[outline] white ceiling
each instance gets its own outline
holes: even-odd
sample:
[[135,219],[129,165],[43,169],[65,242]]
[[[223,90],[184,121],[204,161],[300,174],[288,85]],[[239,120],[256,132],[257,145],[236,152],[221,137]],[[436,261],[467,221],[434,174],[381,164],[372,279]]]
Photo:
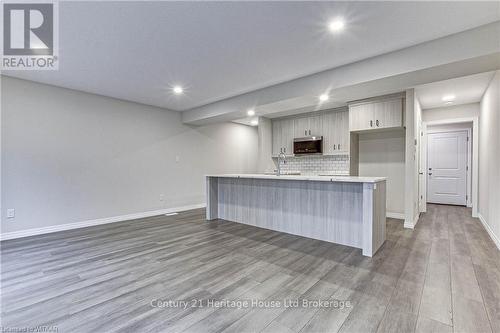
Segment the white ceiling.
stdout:
[[[421,105],[422,109],[426,109],[472,103],[480,102],[480,101],[494,74],[494,72],[488,72],[442,81],[436,82],[416,87],[417,96]],[[451,104],[447,104],[442,100],[445,95],[455,95],[455,99]]]
[[[161,107],[176,110],[185,110],[302,76],[356,61],[500,20],[500,3],[494,2],[121,2],[60,2],[60,63],[58,71],[23,71],[6,73],[12,76]],[[346,27],[344,32],[334,35],[328,32],[326,27],[329,20],[339,16],[345,17]],[[184,85],[186,92],[183,96],[174,96],[169,89],[176,84]]]

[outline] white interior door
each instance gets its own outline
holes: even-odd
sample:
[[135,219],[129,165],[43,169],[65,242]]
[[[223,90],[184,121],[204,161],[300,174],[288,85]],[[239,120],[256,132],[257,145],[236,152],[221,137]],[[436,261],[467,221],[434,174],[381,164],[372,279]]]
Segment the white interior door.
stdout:
[[431,203],[435,203],[459,205],[466,205],[467,173],[467,131],[457,131],[455,132],[432,133],[428,135],[428,164],[427,201]]

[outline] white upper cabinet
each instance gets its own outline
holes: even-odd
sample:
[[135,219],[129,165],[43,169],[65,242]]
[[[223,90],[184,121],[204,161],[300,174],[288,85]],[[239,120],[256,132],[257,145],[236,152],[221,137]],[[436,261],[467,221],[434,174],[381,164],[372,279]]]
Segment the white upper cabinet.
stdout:
[[293,149],[294,127],[294,123],[293,119],[279,119],[277,120],[272,120],[272,156],[278,156],[282,152],[288,155],[293,155]]
[[287,155],[293,155],[293,150],[294,128],[294,123],[292,119],[284,119],[280,121],[281,123],[281,144],[284,150],[282,151]]
[[330,112],[323,114],[322,120],[323,150],[323,154],[328,155],[333,154],[335,148],[337,143],[336,135],[337,127],[337,117],[335,112]]
[[355,103],[349,105],[349,127],[350,131],[360,131],[380,129],[403,127],[403,99],[399,97],[387,99],[370,101]]
[[309,136],[309,130],[310,132],[309,123],[309,118],[307,117],[303,117],[301,118],[295,118],[293,119],[294,125],[294,136],[295,138],[299,138]]
[[336,116],[337,124],[338,144],[337,148],[337,152],[343,153],[345,154],[349,153],[350,136],[349,127],[349,112],[347,111],[337,112],[337,118]]
[[312,136],[317,135],[322,135],[321,130],[322,132],[322,121],[321,116],[317,115],[313,115],[315,116],[311,116],[296,118],[294,118],[294,137],[297,138]]
[[377,103],[374,111],[375,123],[375,127],[386,128],[399,127],[403,126],[403,99],[393,99],[391,100],[382,101],[379,103]]
[[309,119],[309,129],[308,136],[321,136],[322,134],[322,121],[321,116],[317,115],[315,116],[308,117]]
[[311,136],[323,136],[323,154],[328,155],[349,154],[350,133],[349,130],[349,113],[347,109],[344,111],[334,111],[303,117],[295,117],[276,119],[272,120],[272,154],[276,157],[282,152],[288,155],[293,155],[293,139]]
[[345,154],[349,154],[349,125],[348,121],[349,117],[348,111],[342,111],[340,112],[330,112],[324,113],[321,117],[323,141],[323,153],[326,155]]
[[272,120],[272,156],[276,156],[280,153],[282,149],[281,142],[281,124],[279,120]]
[[349,127],[350,131],[357,131],[373,129],[374,110],[373,104],[367,104],[349,105]]

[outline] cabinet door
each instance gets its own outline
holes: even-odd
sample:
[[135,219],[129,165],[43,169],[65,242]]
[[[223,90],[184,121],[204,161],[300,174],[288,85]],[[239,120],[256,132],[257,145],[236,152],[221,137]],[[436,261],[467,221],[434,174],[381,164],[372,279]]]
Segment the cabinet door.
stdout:
[[273,120],[272,123],[272,155],[277,157],[281,150],[281,121],[277,120]]
[[321,134],[322,129],[321,122],[321,118],[318,114],[318,116],[313,116],[309,117],[309,123],[308,136],[320,136]]
[[284,119],[280,121],[281,123],[281,147],[283,147],[283,150],[286,155],[293,155],[293,150],[294,128],[294,120],[292,119]]
[[294,132],[294,136],[295,138],[299,138],[309,136],[309,117],[303,117],[301,118],[294,118],[293,120]]
[[383,128],[402,127],[402,110],[403,112],[402,103],[402,99],[393,99],[379,102],[374,104],[374,119],[376,128]]
[[337,145],[336,149],[337,153],[349,153],[350,136],[349,127],[349,111],[336,112],[336,137]]
[[322,129],[321,131],[323,136],[323,153],[328,155],[333,154],[334,150],[334,145],[336,144],[335,140],[336,122],[336,112],[329,112],[321,115]]
[[374,110],[373,103],[364,103],[366,104],[350,105],[349,108],[349,127],[350,131],[358,131],[372,129],[374,128],[373,117],[374,119]]

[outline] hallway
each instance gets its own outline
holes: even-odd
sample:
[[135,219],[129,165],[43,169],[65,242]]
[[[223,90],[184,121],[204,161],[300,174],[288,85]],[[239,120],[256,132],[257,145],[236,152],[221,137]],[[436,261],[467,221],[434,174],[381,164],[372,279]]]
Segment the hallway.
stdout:
[[[437,322],[453,326],[455,332],[489,332],[491,328],[495,333],[500,330],[500,253],[478,219],[472,218],[470,209],[464,207],[428,204],[428,213],[422,214],[416,229],[412,232],[403,231],[410,238],[401,238],[407,240],[414,251],[421,251],[428,254],[425,275],[419,274],[420,278],[424,280],[424,284],[418,317],[432,319],[436,321],[418,320],[423,325],[437,325]],[[446,326],[438,325],[437,330],[443,332]]]

